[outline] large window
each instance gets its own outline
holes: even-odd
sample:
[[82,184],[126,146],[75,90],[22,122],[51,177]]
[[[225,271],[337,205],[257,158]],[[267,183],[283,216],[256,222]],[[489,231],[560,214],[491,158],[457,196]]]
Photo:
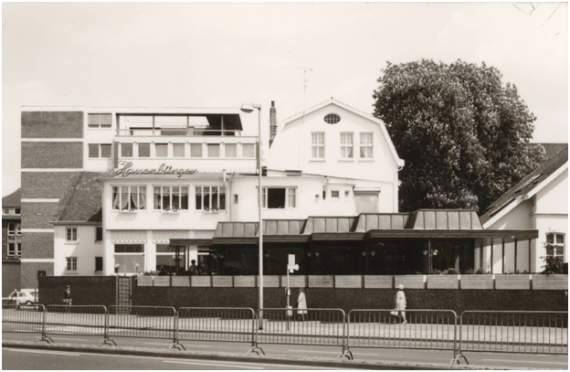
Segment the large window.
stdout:
[[91,128],[111,128],[112,124],[112,114],[88,114],[88,127]]
[[312,134],[311,132],[312,140],[312,158],[315,159],[324,159],[325,155],[325,133],[323,132],[313,132]]
[[89,158],[111,158],[111,144],[89,144],[88,147],[89,154]]
[[153,204],[155,210],[188,210],[188,194],[189,188],[186,186],[154,186],[154,193]]
[[547,257],[564,257],[564,251],[565,245],[564,241],[565,235],[562,233],[556,233],[552,232],[546,234],[547,243],[546,248],[546,253]]
[[119,273],[131,273],[144,272],[145,268],[144,263],[144,245],[140,244],[115,244],[115,253],[114,257],[115,263],[115,270]]
[[341,133],[341,158],[344,159],[353,159],[353,133]]
[[195,190],[195,194],[196,210],[213,211],[222,210],[226,210],[226,194],[225,187],[209,186],[197,186]]
[[115,210],[129,211],[142,210],[146,209],[146,186],[112,186],[113,194],[112,208]]
[[66,258],[67,264],[66,268],[67,272],[77,272],[77,257],[68,257]]
[[158,157],[167,157],[168,155],[168,144],[164,143],[159,144],[158,142],[156,145],[155,143],[155,156]]
[[184,246],[175,246],[164,244],[157,244],[156,249],[156,271],[163,274],[170,273],[182,273],[185,269],[185,250]]
[[67,228],[66,229],[66,241],[69,242],[77,242],[77,228],[75,227],[69,227]]
[[295,187],[284,188],[270,187],[264,187],[262,196],[263,208],[274,209],[296,208],[296,197],[297,191]]
[[373,158],[373,133],[360,133],[360,158],[371,159]]
[[21,244],[19,243],[8,243],[8,248],[7,255],[10,256],[18,257],[21,256]]
[[121,157],[133,157],[133,144],[131,143],[123,143],[121,144],[120,145],[121,153]]
[[138,157],[150,157],[150,143],[138,143]]

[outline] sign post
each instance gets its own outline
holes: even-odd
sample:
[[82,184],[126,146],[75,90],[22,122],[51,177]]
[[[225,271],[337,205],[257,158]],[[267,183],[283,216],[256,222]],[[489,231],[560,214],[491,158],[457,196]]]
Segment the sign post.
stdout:
[[290,297],[291,293],[290,288],[289,274],[299,270],[299,265],[295,264],[295,255],[293,254],[289,254],[288,256],[287,275],[287,288],[286,292],[287,300],[287,331],[291,330],[290,329],[290,317],[293,315],[292,308],[290,305]]

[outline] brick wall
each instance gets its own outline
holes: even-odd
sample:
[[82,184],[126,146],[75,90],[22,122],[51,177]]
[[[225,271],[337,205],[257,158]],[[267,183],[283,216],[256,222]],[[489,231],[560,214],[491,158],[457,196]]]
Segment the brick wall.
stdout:
[[22,198],[62,198],[68,184],[73,180],[81,176],[82,172],[78,171],[79,172],[22,172]]
[[15,289],[20,289],[20,261],[14,261],[12,262],[2,262],[2,297],[7,297]]
[[42,277],[39,281],[39,302],[45,305],[54,304],[59,305],[63,303],[63,293],[67,285],[71,285],[71,294],[73,305],[104,305],[108,307],[116,304],[116,276],[110,276],[84,277],[61,276],[59,277]]
[[54,258],[54,233],[25,233],[22,237],[22,248],[26,247],[22,251],[22,258]]
[[[53,218],[58,206],[58,203],[22,203],[22,228],[28,229],[35,228],[49,229],[53,229],[53,225],[48,222],[54,219]],[[23,235],[27,235],[24,232]]]
[[[406,291],[408,309],[450,309],[459,313],[465,310],[514,310],[529,311],[533,310],[568,311],[568,303],[564,291],[516,290],[471,290],[411,289]],[[154,287],[139,287],[134,284],[132,305],[187,307],[249,307],[256,309],[258,305],[258,288],[248,288]],[[396,306],[394,300],[397,289],[373,289],[305,288],[308,308],[340,308],[347,312],[353,309],[392,309]],[[285,288],[264,288],[264,308],[284,308],[286,304]],[[298,293],[298,289],[292,289],[292,302],[294,306]]]
[[21,121],[21,130],[22,138],[83,138],[83,112],[22,112]]
[[45,270],[47,276],[53,276],[54,271],[53,268],[53,263],[49,262],[25,262],[25,261],[21,263],[21,288],[38,288],[37,272],[40,270]]
[[83,168],[83,142],[22,142],[22,157],[21,162],[22,168]]

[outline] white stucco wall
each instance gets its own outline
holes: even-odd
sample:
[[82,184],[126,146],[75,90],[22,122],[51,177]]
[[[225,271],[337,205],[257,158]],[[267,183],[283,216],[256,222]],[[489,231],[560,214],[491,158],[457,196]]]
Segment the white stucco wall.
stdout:
[[[89,276],[94,275],[103,275],[102,271],[95,271],[95,257],[104,257],[103,246],[103,242],[96,242],[96,226],[78,226],[70,225],[68,226],[55,226],[54,231],[54,276],[75,275]],[[77,272],[73,273],[69,273],[66,269],[67,265],[66,257],[77,257]],[[67,232],[67,227],[77,227],[77,242],[66,242]]]

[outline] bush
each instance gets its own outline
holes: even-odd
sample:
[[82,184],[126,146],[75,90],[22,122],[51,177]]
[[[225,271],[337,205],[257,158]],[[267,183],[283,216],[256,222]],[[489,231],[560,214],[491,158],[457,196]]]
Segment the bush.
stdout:
[[543,274],[549,275],[552,274],[562,274],[564,270],[564,265],[562,257],[559,257],[549,256],[545,258],[545,265],[543,266],[544,270],[540,273]]
[[475,273],[475,274],[479,275],[483,275],[486,274],[485,270],[481,267],[477,269]]
[[457,275],[460,273],[454,268],[449,268],[440,273],[443,275]]

